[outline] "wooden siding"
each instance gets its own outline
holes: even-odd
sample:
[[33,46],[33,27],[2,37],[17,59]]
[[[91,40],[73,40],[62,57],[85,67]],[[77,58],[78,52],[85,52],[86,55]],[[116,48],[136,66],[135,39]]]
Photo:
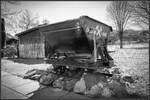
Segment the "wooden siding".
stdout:
[[[19,37],[19,53],[20,57],[25,58],[39,58],[48,57],[46,56],[50,53],[53,53],[53,49],[56,49],[60,47],[61,45],[65,47],[66,48],[70,48],[76,50],[76,51],[80,49],[85,50],[89,50],[91,53],[93,49],[93,40],[92,36],[93,32],[91,29],[96,29],[97,33],[100,33],[100,35],[96,40],[100,41],[102,44],[106,43],[106,41],[111,31],[111,27],[95,20],[89,17],[85,16],[84,16],[77,19],[72,20],[68,20],[66,21],[48,25],[35,28],[29,30],[22,33],[23,34],[18,35]],[[78,29],[72,30],[68,30],[66,29],[73,28],[77,28],[77,26],[80,26],[80,32]],[[66,30],[64,31],[59,31],[61,30]],[[91,33],[92,33],[92,34],[88,34]],[[98,29],[97,27],[98,25]]]
[[[80,20],[80,22],[79,22],[81,26],[86,34],[86,35],[90,41],[91,40],[93,39],[92,36],[93,38],[93,32],[94,34],[93,30],[94,28],[94,32],[96,29],[97,33],[99,30],[100,34],[100,35],[96,37],[97,41],[98,39],[104,42],[108,37],[109,36],[111,31],[112,31],[112,28],[109,26],[95,20],[91,18],[87,17],[81,17]],[[92,34],[88,34],[91,33],[92,33]]]
[[41,37],[41,35],[39,31],[40,30],[36,30],[31,32],[30,33],[19,37],[19,54],[21,58],[41,58],[45,57],[44,47],[44,43]]

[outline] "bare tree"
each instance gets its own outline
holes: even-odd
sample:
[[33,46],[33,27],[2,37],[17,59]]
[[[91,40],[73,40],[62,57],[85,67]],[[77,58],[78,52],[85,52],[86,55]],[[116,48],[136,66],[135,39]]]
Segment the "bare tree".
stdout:
[[26,10],[23,11],[21,15],[20,13],[19,19],[19,23],[18,24],[19,28],[23,29],[21,30],[23,31],[28,29],[31,28],[35,27],[39,25],[38,16],[37,15],[33,15],[33,13],[26,9]]
[[12,15],[18,14],[20,11],[21,10],[17,11],[14,11],[10,8],[8,7],[11,5],[19,5],[21,3],[18,1],[1,1],[1,17],[6,18],[7,18]]
[[133,23],[138,25],[143,26],[147,28],[149,27],[149,20],[150,22],[149,17],[150,13],[149,8],[149,4],[150,2],[148,1],[130,1],[130,7],[132,10],[132,19]]
[[17,24],[13,22],[17,19],[13,17],[19,16],[17,15],[20,14],[21,10],[17,10],[11,8],[14,6],[17,6],[21,4],[21,2],[19,1],[1,1],[1,19],[2,17],[5,21],[5,28],[6,32],[10,32],[13,33],[12,30],[16,29],[15,25],[16,26],[15,24]]
[[129,5],[128,1],[112,1],[110,5],[107,7],[107,11],[109,16],[115,25],[116,28],[119,34],[120,42],[120,48],[123,48],[123,33],[126,26],[128,22],[130,17],[131,17],[131,9],[129,9]]
[[48,24],[50,23],[49,20],[45,19],[43,19],[42,23],[47,25]]

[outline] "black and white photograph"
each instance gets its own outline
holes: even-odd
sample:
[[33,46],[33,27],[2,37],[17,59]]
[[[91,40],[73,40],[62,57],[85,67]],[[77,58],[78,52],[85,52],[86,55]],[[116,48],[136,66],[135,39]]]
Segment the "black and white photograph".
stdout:
[[123,99],[140,100],[149,100],[149,33],[150,35],[149,26],[149,19],[150,11],[149,9],[150,1],[75,1],[22,1],[2,0],[1,3],[1,95],[0,99],[33,99],[74,100],[101,100],[108,99],[119,100]]

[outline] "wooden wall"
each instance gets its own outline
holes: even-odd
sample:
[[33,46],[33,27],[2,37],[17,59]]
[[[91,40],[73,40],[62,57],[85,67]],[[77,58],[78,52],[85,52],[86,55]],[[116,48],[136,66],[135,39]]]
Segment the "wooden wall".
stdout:
[[84,16],[85,17],[81,17],[80,20],[80,22],[79,22],[83,29],[86,34],[86,35],[90,41],[91,40],[94,38],[92,38],[93,36],[93,28],[95,32],[95,29],[97,33],[101,33],[100,34],[96,36],[96,40],[99,40],[104,43],[105,42],[107,42],[105,40],[109,37],[110,33],[112,30],[113,29],[109,26],[97,21],[94,19]]
[[45,57],[44,44],[43,40],[39,31],[40,30],[35,30],[33,31],[32,31],[27,34],[23,35],[19,37],[19,54],[20,58],[43,58]]

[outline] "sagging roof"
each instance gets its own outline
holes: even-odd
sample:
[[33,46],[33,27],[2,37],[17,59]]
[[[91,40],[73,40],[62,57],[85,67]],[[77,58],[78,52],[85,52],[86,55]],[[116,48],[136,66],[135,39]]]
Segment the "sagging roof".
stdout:
[[82,19],[86,18],[94,21],[95,22],[96,22],[110,28],[111,32],[112,31],[112,27],[101,22],[87,16],[80,16],[80,17],[76,19],[68,20],[60,22],[47,25],[40,25],[36,27],[29,29],[20,33],[16,34],[17,37],[27,34],[32,31],[39,30],[39,29],[45,32],[48,31],[53,31],[63,29],[72,28],[76,28],[77,27],[77,23],[79,23]]
[[13,40],[17,40],[19,39],[15,36],[10,35],[12,34],[6,33],[6,40],[15,39]]

